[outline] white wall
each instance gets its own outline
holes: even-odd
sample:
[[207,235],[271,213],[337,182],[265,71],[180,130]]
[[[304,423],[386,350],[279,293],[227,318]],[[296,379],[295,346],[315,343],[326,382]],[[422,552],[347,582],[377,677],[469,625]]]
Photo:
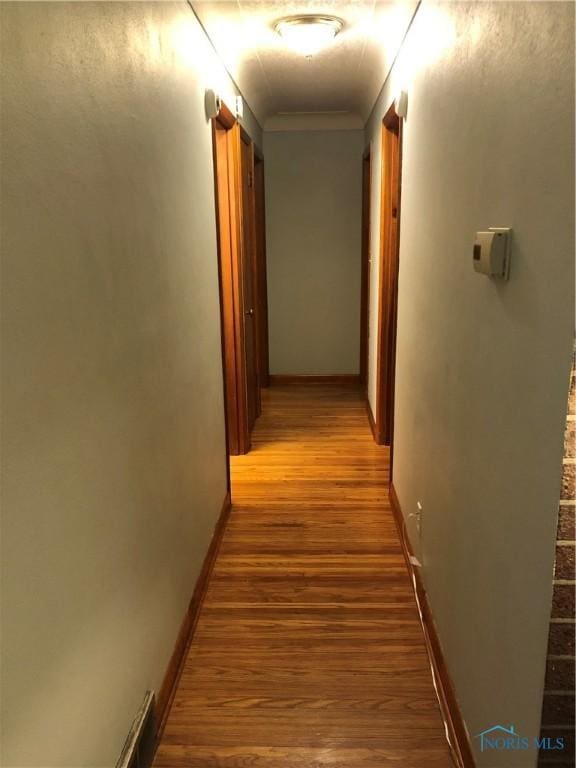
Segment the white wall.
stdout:
[[[573,329],[574,261],[574,6],[570,3],[425,3],[419,10],[401,54],[370,119],[366,134],[373,142],[372,250],[379,253],[380,123],[398,88],[408,88],[409,104],[404,133],[395,422],[394,482],[405,516],[415,511],[417,499],[424,505],[420,541],[412,518],[406,519],[411,539],[424,565],[423,574],[442,643],[471,735],[497,723],[514,724],[518,733],[535,737],[539,730],[562,453],[563,426]],[[514,242],[510,283],[499,284],[473,272],[471,252],[475,231],[492,226],[513,226]],[[536,765],[536,752],[478,753],[478,765],[492,768]],[[371,339],[370,398],[374,404],[374,332]],[[371,319],[375,321],[377,273],[374,268]]]
[[359,372],[359,346],[361,211],[361,160],[364,140],[362,130],[264,132],[265,154],[270,370],[274,374],[354,374]]
[[[101,3],[2,3],[2,97],[3,351],[2,620],[2,766],[113,767],[146,688],[159,688],[226,492],[225,456],[211,130],[203,111],[204,87],[229,85],[186,3]],[[259,135],[258,125],[248,120],[248,130]]]

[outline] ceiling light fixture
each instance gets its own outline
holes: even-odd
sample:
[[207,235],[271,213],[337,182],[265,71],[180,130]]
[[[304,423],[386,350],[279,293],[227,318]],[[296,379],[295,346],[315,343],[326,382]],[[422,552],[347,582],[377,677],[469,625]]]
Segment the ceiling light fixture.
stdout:
[[343,21],[337,17],[322,15],[301,15],[284,18],[276,22],[274,28],[287,44],[291,48],[297,52],[309,57],[318,52],[332,41],[341,30],[343,26]]

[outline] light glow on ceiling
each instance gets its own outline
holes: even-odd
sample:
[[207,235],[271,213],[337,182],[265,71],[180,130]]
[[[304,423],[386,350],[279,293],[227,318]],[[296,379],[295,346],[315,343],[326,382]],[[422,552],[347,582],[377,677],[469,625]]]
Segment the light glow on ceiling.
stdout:
[[440,60],[454,45],[457,36],[454,21],[447,10],[441,6],[429,6],[425,4],[416,16],[408,36],[400,50],[395,66],[395,79],[398,89],[405,90],[410,90],[418,74],[426,68]]
[[279,20],[275,25],[275,30],[292,50],[306,56],[311,56],[317,53],[331,43],[344,26],[341,19],[330,16],[308,15],[300,15]]

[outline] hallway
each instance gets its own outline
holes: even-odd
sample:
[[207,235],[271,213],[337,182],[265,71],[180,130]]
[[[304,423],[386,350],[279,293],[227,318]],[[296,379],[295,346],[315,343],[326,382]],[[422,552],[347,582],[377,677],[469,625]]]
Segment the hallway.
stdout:
[[1,448],[0,515],[0,765],[9,768],[258,768],[575,768],[576,370],[573,366],[575,259],[575,2],[415,0],[222,0],[43,2],[0,2]]
[[434,689],[419,619],[387,495],[388,449],[374,445],[367,422],[363,394],[353,385],[296,384],[275,386],[262,392],[263,411],[253,434],[253,451],[232,459],[233,507],[154,765],[158,768],[200,767],[333,768],[449,768],[452,764]]

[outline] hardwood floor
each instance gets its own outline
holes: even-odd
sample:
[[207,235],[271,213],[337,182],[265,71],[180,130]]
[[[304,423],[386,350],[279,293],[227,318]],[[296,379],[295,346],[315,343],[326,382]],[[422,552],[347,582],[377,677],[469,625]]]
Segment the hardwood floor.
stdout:
[[299,384],[278,386],[263,392],[263,413],[253,435],[253,451],[232,459],[232,512],[154,765],[164,768],[452,768],[417,611],[390,508],[387,491],[388,450],[373,443],[362,397],[357,387],[346,385]]

